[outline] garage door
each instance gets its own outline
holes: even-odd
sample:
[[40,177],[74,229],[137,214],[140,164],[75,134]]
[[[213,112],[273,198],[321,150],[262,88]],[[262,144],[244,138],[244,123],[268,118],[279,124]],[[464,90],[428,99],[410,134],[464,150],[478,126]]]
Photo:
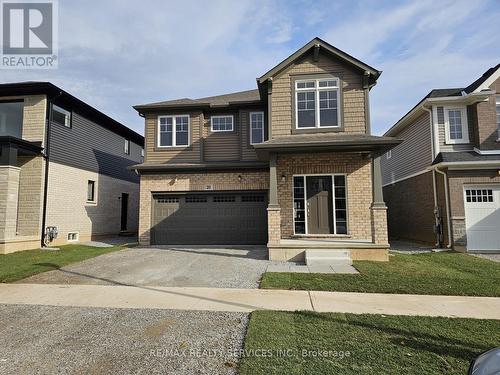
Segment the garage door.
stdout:
[[151,236],[152,244],[218,245],[239,244],[265,244],[267,240],[267,201],[266,194],[262,192],[251,192],[247,193],[195,194],[163,195],[154,196],[154,201]]
[[464,196],[465,214],[467,237],[467,250],[471,251],[492,250],[500,250],[500,185],[489,185],[487,186],[466,186],[464,189]]

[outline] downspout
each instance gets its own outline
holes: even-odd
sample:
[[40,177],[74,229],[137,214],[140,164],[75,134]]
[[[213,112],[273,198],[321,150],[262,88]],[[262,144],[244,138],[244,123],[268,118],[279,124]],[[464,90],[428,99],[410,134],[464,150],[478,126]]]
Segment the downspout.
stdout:
[[58,94],[49,99],[47,96],[47,99],[46,132],[44,152],[43,151],[43,156],[45,160],[44,192],[43,199],[42,216],[41,239],[41,248],[45,247],[45,230],[47,210],[48,192],[49,166],[50,140],[50,132],[52,120],[52,106],[53,100],[62,94],[60,91]]
[[442,175],[444,179],[445,199],[446,210],[447,218],[447,225],[448,243],[447,248],[451,248],[452,246],[451,224],[450,210],[449,205],[449,198],[448,185],[447,174],[436,167],[433,169],[438,173]]
[[[433,194],[434,204],[434,208],[435,228],[439,228],[439,221],[440,223],[439,217],[438,200],[436,182],[436,176],[435,171],[436,170],[432,169]],[[433,114],[431,110],[422,105],[421,108],[429,114],[430,131],[431,137],[431,164],[436,157],[435,152],[435,147],[434,143],[435,143],[434,131]],[[436,229],[436,242],[435,246],[437,247],[441,246],[440,234]]]

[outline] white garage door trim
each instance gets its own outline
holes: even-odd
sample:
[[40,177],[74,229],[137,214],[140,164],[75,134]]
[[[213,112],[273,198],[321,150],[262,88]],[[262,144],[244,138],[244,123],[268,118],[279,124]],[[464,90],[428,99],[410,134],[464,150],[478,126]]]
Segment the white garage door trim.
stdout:
[[500,252],[500,184],[485,184],[483,185],[464,185],[463,192],[466,231],[467,237],[467,251],[476,252]]

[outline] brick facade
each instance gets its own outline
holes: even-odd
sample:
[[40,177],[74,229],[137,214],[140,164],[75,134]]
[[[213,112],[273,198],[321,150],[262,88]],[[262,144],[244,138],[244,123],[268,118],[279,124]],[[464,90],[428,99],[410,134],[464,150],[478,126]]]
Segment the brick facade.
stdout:
[[[491,95],[487,101],[478,103],[475,107],[477,116],[477,120],[474,123],[477,124],[476,133],[477,131],[476,140],[476,147],[482,150],[500,150],[500,146],[497,121],[496,114],[496,95]],[[499,93],[500,91],[500,79],[498,79],[489,87]]]
[[143,245],[150,245],[150,239],[151,217],[152,211],[152,193],[159,192],[206,191],[208,186],[215,191],[235,191],[258,190],[269,190],[269,171],[264,171],[244,172],[235,172],[176,173],[164,174],[145,174],[141,175],[140,192],[139,242]]
[[[348,226],[348,232],[351,239],[358,240],[372,240],[372,219],[371,214],[372,192],[371,159],[364,155],[357,153],[311,153],[309,154],[284,154],[278,156],[277,164],[278,186],[278,198],[281,209],[281,238],[291,238],[294,234],[293,221],[293,176],[304,174],[347,174]],[[284,182],[282,176],[286,177]]]
[[436,242],[436,236],[434,232],[434,224],[435,220],[433,212],[434,208],[433,189],[432,172],[429,171],[425,173],[393,184],[388,185],[383,188],[384,198],[388,208],[388,219],[389,238],[394,239],[405,239],[423,242],[434,245]]

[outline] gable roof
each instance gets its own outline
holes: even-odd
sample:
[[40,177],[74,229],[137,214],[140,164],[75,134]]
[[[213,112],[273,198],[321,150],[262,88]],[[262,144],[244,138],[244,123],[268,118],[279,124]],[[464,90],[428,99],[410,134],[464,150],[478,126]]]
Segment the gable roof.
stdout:
[[368,71],[375,81],[376,81],[382,72],[366,64],[343,51],[337,48],[317,37],[316,37],[301,48],[257,79],[258,83],[261,84],[278,73],[308,52],[313,48],[319,47],[321,51],[325,52],[363,71]]
[[477,92],[482,90],[490,86],[494,81],[500,77],[500,63],[493,67],[492,67],[486,71],[483,75],[463,90],[467,93]]
[[50,82],[29,81],[25,82],[7,83],[0,84],[0,96],[38,95],[43,94],[47,95],[49,98],[57,96],[56,104],[65,105],[69,106],[89,119],[114,132],[129,139],[140,146],[144,146],[144,137],[126,126],[86,103],[72,95]]
[[488,69],[483,75],[468,86],[464,88],[445,88],[433,89],[402,117],[388,130],[384,134],[384,136],[393,136],[396,132],[401,130],[406,126],[408,121],[420,114],[422,105],[427,101],[439,100],[440,99],[447,100],[460,99],[458,98],[470,99],[474,101],[480,100],[484,97],[482,96],[491,94],[491,91],[487,90],[491,83],[500,77],[500,63],[495,66]]
[[233,104],[253,104],[261,102],[259,91],[255,89],[253,90],[249,90],[226,94],[206,97],[195,99],[185,98],[139,105],[132,107],[137,110],[174,107],[210,107],[225,106]]

